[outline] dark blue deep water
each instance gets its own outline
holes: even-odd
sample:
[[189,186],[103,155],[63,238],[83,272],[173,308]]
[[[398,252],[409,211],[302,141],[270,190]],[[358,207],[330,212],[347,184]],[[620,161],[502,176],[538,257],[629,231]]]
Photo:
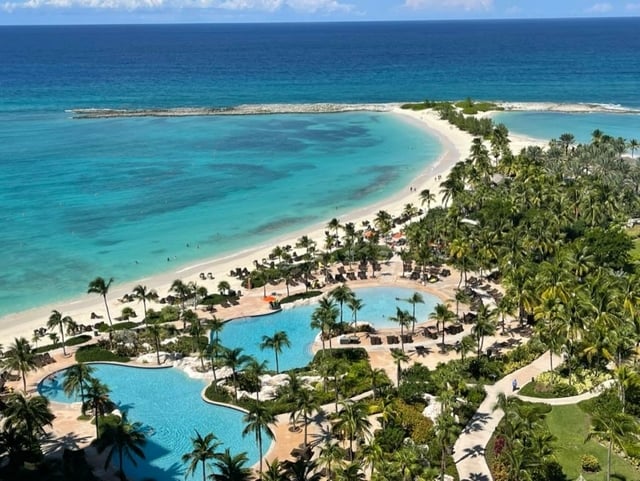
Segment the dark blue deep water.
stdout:
[[385,102],[428,98],[447,99],[466,97],[501,100],[612,103],[640,107],[640,18],[610,19],[466,21],[368,23],[92,26],[0,27],[0,110],[58,110],[79,107],[227,106],[247,103],[358,102]]

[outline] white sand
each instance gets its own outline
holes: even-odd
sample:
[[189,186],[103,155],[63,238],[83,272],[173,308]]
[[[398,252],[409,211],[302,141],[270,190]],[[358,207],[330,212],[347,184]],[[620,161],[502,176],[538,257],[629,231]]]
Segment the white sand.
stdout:
[[[140,284],[156,289],[161,298],[166,296],[171,283],[176,279],[195,282],[206,287],[211,292],[216,292],[218,283],[226,279],[234,289],[242,289],[245,296],[262,297],[263,288],[248,292],[241,288],[239,281],[229,275],[230,270],[241,267],[253,268],[253,260],[267,258],[275,245],[295,245],[297,239],[306,234],[322,246],[326,223],[276,239],[266,244],[224,257],[206,260],[194,265],[185,266],[150,277],[113,285],[110,290],[108,296],[112,318],[118,316],[124,306],[131,306],[142,316],[143,306],[139,303],[121,304],[118,299],[131,292],[134,286]],[[452,166],[460,160],[466,158],[470,148],[472,136],[439,119],[437,114],[432,111],[415,112],[401,109],[395,104],[388,104],[386,109],[420,126],[437,137],[442,146],[442,155],[434,162],[427,158],[428,166],[399,193],[381,202],[355,211],[338,219],[342,223],[353,222],[359,227],[364,219],[373,220],[378,210],[385,210],[395,216],[400,214],[408,202],[420,207],[419,191],[428,189],[437,196],[436,204],[440,200],[438,174],[444,179]],[[35,328],[44,327],[53,308],[72,317],[77,323],[92,324],[98,321],[89,319],[92,312],[106,317],[102,296],[87,294],[68,302],[44,306],[5,316],[0,318],[0,344],[7,346],[16,336],[23,336],[30,340]],[[534,139],[521,138],[511,135],[511,148],[516,154],[522,148],[532,143]],[[198,277],[201,272],[214,274],[215,280],[202,280]],[[157,309],[163,307],[149,302],[148,306]],[[87,277],[87,284],[94,276]]]

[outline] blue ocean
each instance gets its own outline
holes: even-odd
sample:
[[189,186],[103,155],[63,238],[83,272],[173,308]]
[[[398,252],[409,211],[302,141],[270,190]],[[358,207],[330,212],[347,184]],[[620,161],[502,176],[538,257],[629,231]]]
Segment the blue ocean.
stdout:
[[[416,126],[384,112],[223,116],[145,117],[74,119],[73,109],[151,109],[218,108],[268,104],[401,102],[410,100],[475,98],[493,100],[615,104],[631,109],[640,108],[640,18],[571,20],[300,24],[0,27],[0,244],[4,250],[0,276],[0,315],[84,294],[88,281],[98,275],[124,282],[166,270],[168,258],[173,266],[239,250],[341,215],[407,188],[415,175],[439,156],[441,146]],[[572,117],[568,117],[556,135],[572,131]],[[623,114],[616,122],[627,124]]]

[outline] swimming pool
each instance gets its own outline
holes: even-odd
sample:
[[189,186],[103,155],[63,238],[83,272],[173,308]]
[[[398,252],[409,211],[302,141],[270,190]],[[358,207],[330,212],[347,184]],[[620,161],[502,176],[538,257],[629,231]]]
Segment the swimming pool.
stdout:
[[[130,421],[140,421],[149,431],[145,448],[146,460],[138,460],[137,468],[125,459],[125,471],[130,479],[138,481],[149,478],[159,481],[177,481],[185,479],[185,466],[181,461],[181,456],[192,450],[191,438],[195,435],[196,428],[203,436],[212,431],[223,444],[219,449],[229,448],[233,454],[247,452],[250,467],[259,460],[258,450],[253,436],[242,437],[241,433],[244,428],[243,413],[234,409],[208,404],[201,399],[200,394],[205,385],[204,381],[192,379],[179,369],[149,369],[107,364],[91,364],[96,369],[93,375],[110,387],[112,399],[121,411],[128,411]],[[59,372],[53,377],[45,378],[38,387],[39,392],[51,400],[61,402],[80,401],[66,397],[61,387],[63,373]],[[196,480],[202,478],[199,468],[192,479]],[[265,452],[270,444],[266,440],[264,448]]]
[[[259,349],[263,336],[271,336],[278,331],[286,331],[291,343],[291,348],[284,348],[279,357],[279,365],[281,370],[305,366],[312,358],[311,347],[319,331],[310,328],[311,315],[317,306],[317,300],[310,304],[283,310],[273,314],[264,316],[240,318],[227,323],[220,334],[220,341],[227,348],[243,347],[243,354],[254,356],[260,361],[266,361],[270,370],[275,368],[274,351]],[[358,322],[368,322],[377,328],[398,327],[398,324],[388,319],[396,315],[396,307],[412,312],[412,305],[404,300],[412,296],[416,290],[402,287],[370,287],[354,289],[354,294],[364,302],[364,306],[358,313]],[[425,300],[424,304],[416,304],[416,314],[417,322],[424,322],[441,300],[430,294],[420,292]],[[352,311],[345,305],[343,309],[343,318],[345,322],[352,320]]]
[[[220,449],[230,448],[233,455],[247,451],[250,466],[260,459],[253,435],[243,438],[241,433],[244,428],[243,412],[203,402],[199,394],[206,385],[204,381],[189,378],[183,371],[176,369],[152,369],[96,363],[94,375],[111,388],[111,397],[121,411],[129,412],[130,421],[139,421],[151,429],[144,449],[147,459],[138,461],[137,468],[125,460],[125,469],[129,478],[137,481],[149,478],[159,481],[176,481],[184,479],[184,466],[180,456],[192,450],[191,439],[197,429],[202,435],[213,432],[223,444]],[[226,324],[220,336],[222,344],[228,348],[243,347],[244,353],[268,362],[270,369],[275,364],[272,350],[262,351],[259,347],[264,335],[272,336],[274,332],[282,330],[288,333],[292,346],[283,350],[279,357],[280,368],[284,370],[305,365],[312,359],[311,346],[319,331],[310,328],[310,319],[318,301],[265,316],[238,319]],[[368,322],[378,328],[398,326],[388,318],[396,315],[396,306],[412,312],[412,305],[406,301],[416,290],[389,286],[354,289],[356,296],[364,301],[364,306],[358,313],[358,322]],[[43,379],[38,388],[39,392],[53,401],[69,403],[80,400],[67,398],[61,387],[63,372]],[[425,321],[440,299],[422,292],[425,304],[416,304],[416,317],[419,323]],[[352,321],[351,311],[344,306],[344,321]],[[199,479],[202,471],[197,471],[192,479]],[[265,442],[265,452],[269,449]]]

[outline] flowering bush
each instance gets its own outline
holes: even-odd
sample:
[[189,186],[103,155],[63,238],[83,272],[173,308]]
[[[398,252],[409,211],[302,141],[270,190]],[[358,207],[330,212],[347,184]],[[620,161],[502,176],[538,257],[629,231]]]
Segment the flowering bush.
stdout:
[[571,373],[571,383],[568,377],[562,376],[558,373],[545,372],[541,374],[536,378],[536,382],[554,387],[554,391],[562,392],[562,386],[567,386],[566,392],[565,396],[586,393],[601,385],[605,381],[611,378],[610,373],[604,372],[597,372],[581,369]]
[[586,454],[581,457],[581,466],[583,471],[588,472],[597,472],[601,470],[600,464],[597,458],[592,455]]

